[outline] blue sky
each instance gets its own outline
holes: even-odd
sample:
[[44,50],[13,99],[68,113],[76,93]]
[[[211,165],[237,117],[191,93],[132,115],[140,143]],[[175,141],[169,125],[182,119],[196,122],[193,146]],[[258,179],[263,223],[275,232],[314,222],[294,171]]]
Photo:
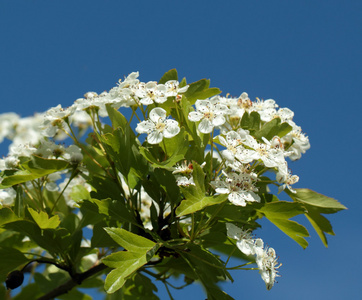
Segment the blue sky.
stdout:
[[[211,84],[234,96],[247,92],[251,98],[275,99],[280,106],[292,109],[295,113],[295,120],[309,136],[312,148],[300,160],[290,165],[294,173],[301,177],[297,187],[307,187],[339,200],[350,209],[328,217],[332,222],[336,236],[329,238],[329,248],[325,249],[311,228],[310,246],[303,250],[271,224],[262,221],[263,228],[255,233],[275,249],[283,265],[280,270],[282,276],[271,291],[266,291],[264,283],[257,272],[233,272],[235,282],[224,285],[225,290],[236,299],[340,299],[345,298],[356,299],[362,292],[359,281],[362,264],[359,258],[362,249],[361,234],[361,197],[357,189],[360,183],[361,116],[362,52],[362,1],[356,1],[157,1],[67,1],[34,1],[0,0],[0,75],[1,97],[0,113],[13,111],[24,116],[43,111],[60,103],[65,107],[88,91],[102,92],[114,86],[118,79],[134,71],[139,71],[141,81],[157,80],[169,69],[174,68],[190,82],[203,78],[211,78]],[[200,288],[196,286],[174,294],[175,299],[204,299]],[[0,145],[1,155],[6,155],[7,147]],[[168,299],[162,289],[160,299]],[[305,224],[307,220],[295,219]]]

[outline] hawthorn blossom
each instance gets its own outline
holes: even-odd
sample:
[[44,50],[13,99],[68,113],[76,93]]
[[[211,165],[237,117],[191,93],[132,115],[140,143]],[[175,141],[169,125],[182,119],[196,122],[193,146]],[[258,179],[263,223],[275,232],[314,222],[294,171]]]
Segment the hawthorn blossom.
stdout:
[[224,116],[228,110],[227,106],[223,104],[220,104],[219,97],[215,96],[208,100],[197,100],[195,104],[196,111],[190,112],[188,116],[189,120],[195,122],[201,121],[198,126],[198,130],[202,133],[206,134],[211,133],[214,127],[223,125],[226,121]]
[[241,152],[244,148],[242,145],[242,142],[245,141],[248,131],[247,131],[240,128],[236,131],[231,131],[227,132],[225,138],[221,135],[219,136],[219,140],[222,145],[226,147],[226,149],[221,151],[222,156],[231,163],[233,163],[235,159],[235,155]]
[[139,98],[140,103],[144,105],[149,105],[155,103],[163,103],[168,100],[167,99],[166,92],[167,91],[165,85],[161,84],[157,84],[157,82],[153,81],[147,82],[149,83],[139,85],[138,89],[135,91],[135,95]]
[[243,173],[239,174],[235,172],[225,173],[223,170],[223,174],[226,176],[222,180],[218,180],[210,182],[210,183],[214,188],[217,193],[224,194],[228,194],[228,200],[235,205],[240,206],[246,206],[247,202],[260,202],[260,198],[258,194],[254,193],[259,190],[254,186],[253,181],[257,180],[256,179],[256,174]]
[[64,110],[60,104],[57,106],[49,109],[44,115],[44,120],[42,126],[41,124],[41,129],[43,129],[43,135],[47,137],[54,137],[59,129],[62,128],[67,128],[67,125],[65,121],[69,116],[73,114],[76,109],[76,107],[72,106],[65,109]]
[[178,95],[179,94],[185,93],[188,89],[189,85],[187,85],[181,88],[179,88],[179,82],[176,80],[170,80],[165,83],[166,93],[166,97],[174,97]]
[[253,136],[247,135],[245,140],[243,144],[252,149],[244,149],[241,153],[236,155],[236,157],[240,162],[245,163],[249,163],[255,160],[262,160],[265,166],[269,168],[277,167],[282,164],[283,164],[285,160],[283,151],[274,147],[266,138],[262,138],[265,143],[259,143]]
[[279,275],[277,269],[282,265],[278,263],[275,251],[273,248],[269,247],[264,248],[264,244],[263,240],[259,238],[253,239],[251,235],[248,231],[245,231],[235,225],[231,223],[227,223],[226,226],[227,232],[227,236],[232,239],[236,240],[236,244],[240,251],[246,255],[254,255],[257,257],[255,259],[258,266],[259,272],[266,285],[267,290],[269,290],[273,287],[275,280]]
[[278,277],[279,277],[277,269],[282,265],[278,263],[275,250],[271,247],[262,249],[262,246],[257,249],[256,254],[256,262],[258,266],[261,277],[264,281],[266,285],[267,290],[270,290],[273,286],[277,276]]
[[255,248],[254,241],[249,231],[242,230],[242,229],[231,223],[226,223],[227,235],[229,237],[236,240],[236,245],[239,249],[242,252],[247,256],[256,254],[255,253]]
[[288,149],[288,156],[292,161],[300,159],[302,154],[304,154],[309,148],[310,150],[310,144],[309,139],[302,131],[301,127],[297,126],[294,122],[290,121],[292,122],[288,122],[293,128],[291,132],[290,132],[282,138],[283,143],[291,146]]
[[180,129],[177,121],[168,119],[166,119],[166,111],[160,107],[156,107],[150,111],[149,119],[137,124],[136,130],[139,134],[146,133],[148,134],[147,138],[147,142],[151,144],[156,144],[160,143],[163,139],[163,137],[167,138],[171,138],[177,135],[180,131]]

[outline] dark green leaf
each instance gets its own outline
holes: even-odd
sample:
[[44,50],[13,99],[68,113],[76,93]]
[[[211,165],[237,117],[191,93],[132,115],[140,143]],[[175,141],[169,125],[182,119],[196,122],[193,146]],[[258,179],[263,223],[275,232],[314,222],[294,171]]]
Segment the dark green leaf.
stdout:
[[176,81],[178,80],[178,76],[177,71],[176,69],[172,69],[168,71],[161,77],[161,78],[158,83],[161,84],[163,84],[170,80],[176,80]]
[[1,247],[0,248],[0,280],[4,282],[7,274],[20,266],[25,264],[29,262],[30,260],[24,256],[24,254],[18,250],[13,248]]

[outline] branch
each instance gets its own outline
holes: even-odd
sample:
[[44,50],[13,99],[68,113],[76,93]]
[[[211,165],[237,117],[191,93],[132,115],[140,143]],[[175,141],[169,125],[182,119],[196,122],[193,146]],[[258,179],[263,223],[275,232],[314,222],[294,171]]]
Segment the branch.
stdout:
[[76,274],[69,280],[65,283],[59,286],[48,293],[44,295],[37,299],[38,300],[50,300],[63,294],[67,293],[76,286],[81,284],[84,280],[108,268],[105,264],[102,263],[98,265],[93,267],[85,272]]

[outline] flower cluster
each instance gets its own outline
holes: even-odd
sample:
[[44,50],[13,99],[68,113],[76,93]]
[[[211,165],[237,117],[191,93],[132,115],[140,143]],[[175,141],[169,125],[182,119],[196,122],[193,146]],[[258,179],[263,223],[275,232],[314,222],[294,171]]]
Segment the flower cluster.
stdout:
[[[251,232],[258,227],[257,218],[267,217],[268,209],[277,215],[276,204],[296,215],[306,210],[302,205],[280,200],[271,194],[270,185],[276,186],[279,193],[285,191],[289,196],[298,192],[293,187],[300,179],[289,169],[288,160],[297,160],[310,148],[309,139],[293,121],[294,114],[289,108],[279,108],[273,99],[252,101],[244,91],[239,97],[220,97],[218,88],[210,88],[206,79],[188,85],[185,78],[179,83],[176,71],[170,70],[159,81],[140,82],[138,72],[131,73],[114,87],[101,93],[88,92],[68,107],[56,106],[32,117],[22,118],[14,113],[0,114],[0,143],[5,139],[11,140],[8,155],[0,160],[0,209],[16,207],[14,200],[23,197],[32,219],[25,213],[24,219],[45,230],[67,229],[84,225],[94,229],[94,238],[88,246],[93,249],[87,255],[91,264],[115,246],[113,240],[125,250],[119,257],[137,257],[126,275],[115,283],[116,288],[145,264],[150,252],[157,257],[152,263],[162,263],[166,269],[170,260],[164,258],[173,257],[182,259],[184,265],[195,264],[198,272],[218,264],[219,259],[202,244],[209,239],[211,249],[219,247],[218,242],[230,247],[230,240],[225,243],[225,235],[220,239],[220,228],[226,224],[227,237],[236,241],[236,246],[250,261],[256,264],[268,290],[273,287],[280,266],[273,248],[265,247],[262,239],[252,237]],[[214,281],[228,277],[226,264],[221,263],[215,273]],[[195,259],[205,255],[209,258],[213,255],[212,263],[201,265],[206,259]],[[116,231],[108,231],[102,229],[108,226],[117,226]],[[283,221],[289,222],[289,215],[282,214]],[[107,256],[103,262],[112,269],[114,260],[107,265]],[[249,232],[235,226],[241,223]],[[207,275],[197,276],[193,280],[201,280]],[[171,264],[164,274],[171,274]],[[113,238],[117,231],[123,237]],[[124,116],[121,111],[127,109],[129,114]],[[98,251],[97,247],[104,247],[107,251]],[[50,245],[48,252],[56,252]],[[104,117],[109,117],[110,122],[104,122]],[[141,256],[145,248],[148,255]],[[109,276],[105,282],[115,279]],[[61,261],[61,257],[55,257],[56,261]],[[64,144],[71,139],[71,145]],[[106,239],[101,234],[109,234]]]
[[259,238],[255,239],[251,236],[250,232],[242,230],[242,229],[231,223],[227,223],[226,226],[227,232],[227,236],[232,239],[236,240],[236,245],[242,253],[248,256],[253,255],[255,256],[255,260],[258,266],[261,276],[265,283],[268,290],[272,288],[275,282],[276,277],[278,277],[278,268],[282,265],[278,263],[275,251],[272,247],[264,247],[264,243],[262,239]]

